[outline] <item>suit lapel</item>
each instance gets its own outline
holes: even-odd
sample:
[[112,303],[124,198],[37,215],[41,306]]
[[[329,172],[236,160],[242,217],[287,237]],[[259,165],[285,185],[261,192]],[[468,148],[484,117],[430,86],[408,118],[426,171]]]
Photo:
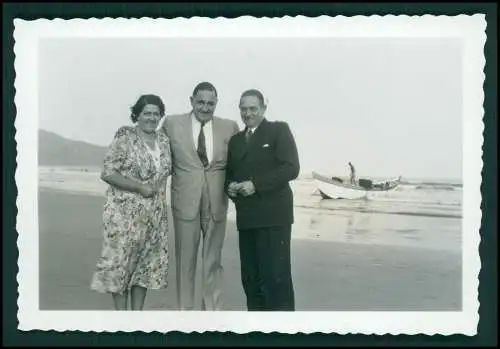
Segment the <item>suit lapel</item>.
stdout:
[[237,135],[237,141],[235,145],[235,158],[242,160],[247,154],[260,145],[260,140],[264,135],[267,121],[268,120],[264,119],[259,126],[248,142],[246,140],[246,134],[247,128],[241,131]]
[[251,137],[247,145],[248,152],[249,151],[251,151],[260,146],[262,142],[260,140],[264,137],[266,130],[267,124],[267,120],[263,119],[259,126]]
[[245,130],[242,130],[234,136],[236,139],[234,142],[234,146],[232,150],[234,154],[233,156],[237,159],[241,160],[242,159],[246,156],[248,150],[248,146],[245,139]]
[[222,136],[222,126],[219,119],[218,118],[214,116],[212,122],[212,153],[213,151],[212,157],[209,161],[209,167],[212,165],[215,160],[219,158],[219,155],[222,150],[221,151],[223,137]]

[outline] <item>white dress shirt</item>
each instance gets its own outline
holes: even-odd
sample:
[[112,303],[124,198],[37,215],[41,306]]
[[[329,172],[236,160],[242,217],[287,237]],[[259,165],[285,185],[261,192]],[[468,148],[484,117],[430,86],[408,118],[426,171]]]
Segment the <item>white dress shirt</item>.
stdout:
[[252,131],[252,135],[253,135],[262,122],[262,119],[261,122],[254,127],[247,127],[247,131],[246,131],[247,133],[250,129]]
[[[211,162],[213,158],[213,136],[212,125],[213,123],[211,119],[205,125],[203,129],[205,137],[205,141],[208,161]],[[192,112],[191,116],[192,122],[193,136],[195,149],[199,148],[198,147],[198,140],[201,124],[196,118]]]

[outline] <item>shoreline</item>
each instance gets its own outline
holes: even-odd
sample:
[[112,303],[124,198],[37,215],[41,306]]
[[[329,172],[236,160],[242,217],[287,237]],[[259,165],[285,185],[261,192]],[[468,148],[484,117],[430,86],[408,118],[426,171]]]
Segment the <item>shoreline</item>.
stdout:
[[[445,231],[441,234],[434,234],[427,229],[411,234],[412,227],[408,227],[411,221],[417,226],[427,226],[434,220],[448,219],[449,224],[457,225],[460,220],[427,215],[408,215],[393,213],[351,209],[328,210],[319,212],[310,207],[302,207],[295,205],[294,210],[295,221],[292,227],[292,240],[303,240],[336,242],[350,244],[392,246],[397,246],[437,250],[453,251],[461,254],[461,237],[451,237],[449,232]],[[70,195],[95,197],[105,199],[105,191],[108,186],[104,183],[96,184],[95,179],[92,183],[73,181],[60,182],[39,180],[39,192],[53,192]],[[227,221],[235,224],[236,216],[234,205],[230,200],[228,210]],[[167,196],[166,200],[170,201],[170,197],[167,189]],[[444,238],[451,239],[452,243],[446,242]],[[393,226],[393,222],[398,222],[397,226]],[[170,212],[170,202],[168,206]]]
[[[363,245],[406,246],[416,248],[462,252],[462,220],[459,216],[461,204],[439,207],[437,202],[429,204],[425,193],[398,194],[399,197],[371,202],[364,202],[340,200],[322,200],[315,192],[315,186],[313,182],[297,180],[291,183],[294,196],[294,218],[292,240],[300,239],[318,241],[342,242]],[[108,185],[100,180],[98,171],[81,171],[82,167],[70,168],[39,167],[38,185],[40,190],[104,198]],[[233,223],[236,219],[236,211],[233,203],[229,201],[227,220]],[[170,205],[170,190],[167,190],[166,200]],[[172,179],[168,179],[167,187],[169,187]],[[407,196],[409,202],[401,201]]]
[[[46,172],[56,172],[58,171],[74,173],[81,173],[99,174],[101,167],[97,166],[56,165],[39,165],[38,167],[39,171]],[[413,183],[423,183],[442,184],[463,185],[463,178],[431,177],[404,177],[403,175],[404,182]],[[313,180],[312,173],[313,171],[318,172],[313,169],[307,171],[303,171],[299,173],[297,180]],[[395,176],[390,175],[384,176],[361,176],[364,178],[369,178],[375,180],[384,180]],[[327,176],[339,176],[339,173],[331,173],[320,171],[317,173],[321,173]],[[343,177],[347,178],[350,176],[346,173]]]

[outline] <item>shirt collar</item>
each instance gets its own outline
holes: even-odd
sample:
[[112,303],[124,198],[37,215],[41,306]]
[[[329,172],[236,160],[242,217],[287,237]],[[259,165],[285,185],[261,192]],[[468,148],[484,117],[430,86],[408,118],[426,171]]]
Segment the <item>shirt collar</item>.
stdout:
[[[190,113],[191,117],[193,123],[196,123],[201,125],[201,123],[196,117],[194,113],[195,112],[192,112]],[[212,123],[213,119],[213,118],[209,120],[205,123],[205,127],[206,126]]]
[[252,128],[248,127],[246,128],[246,132],[248,132],[248,130],[251,130],[253,134],[254,132],[255,134],[255,132],[263,122],[264,121],[264,117],[259,123],[258,125]]

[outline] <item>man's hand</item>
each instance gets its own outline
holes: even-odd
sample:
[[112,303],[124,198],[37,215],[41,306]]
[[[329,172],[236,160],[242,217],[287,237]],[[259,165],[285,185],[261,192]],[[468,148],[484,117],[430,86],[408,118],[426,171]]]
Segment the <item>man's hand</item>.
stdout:
[[228,186],[228,195],[233,198],[236,197],[238,192],[241,188],[241,183],[234,182],[230,182]]
[[255,189],[254,185],[252,181],[247,181],[240,183],[241,187],[240,190],[240,194],[241,192],[243,196],[249,196],[255,193]]

